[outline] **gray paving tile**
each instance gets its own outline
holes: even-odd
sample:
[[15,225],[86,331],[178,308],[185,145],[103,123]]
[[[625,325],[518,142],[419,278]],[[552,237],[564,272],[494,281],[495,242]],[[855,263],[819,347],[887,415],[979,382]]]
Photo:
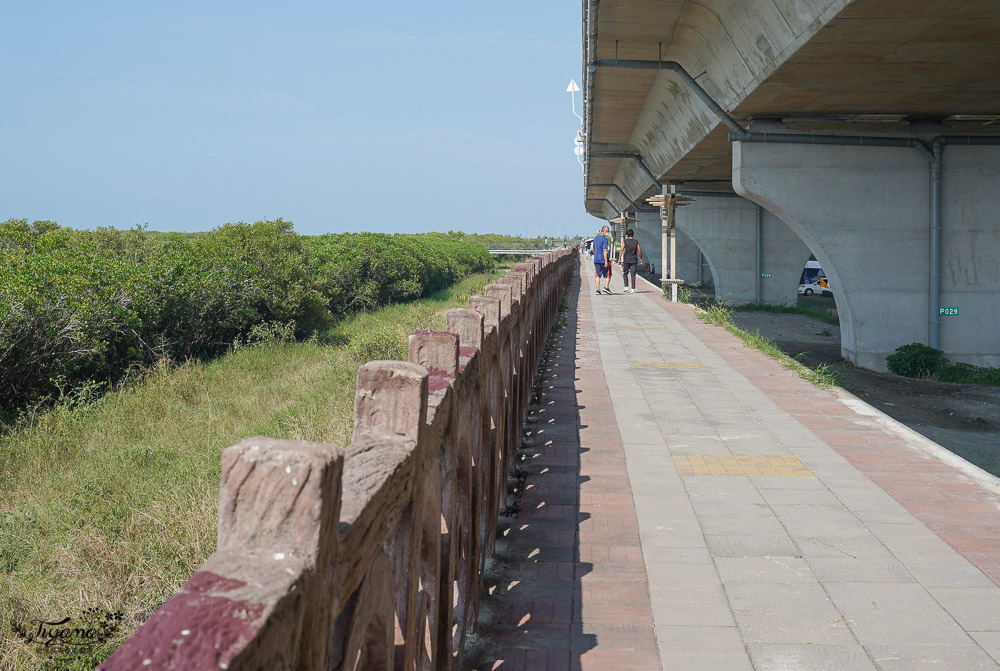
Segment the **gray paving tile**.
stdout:
[[703,534],[699,532],[695,533],[689,532],[680,533],[678,532],[658,530],[651,530],[647,531],[640,531],[640,541],[644,549],[645,548],[667,547],[671,548],[704,546],[705,542]]
[[671,489],[672,485],[676,486],[676,491],[681,491],[681,486],[678,478],[675,485],[670,476],[664,477],[660,482],[649,482],[645,484],[633,484],[631,488],[635,496],[640,497],[650,497],[654,498],[662,496],[665,493],[672,493]]
[[716,561],[720,577],[724,583],[739,582],[785,583],[816,582],[816,578],[809,567],[803,559],[791,557],[770,558],[762,557],[718,557]]
[[737,627],[695,626],[669,626],[657,627],[657,644],[662,652],[712,653],[722,655],[746,656],[744,642]]
[[803,645],[750,643],[748,648],[756,668],[765,671],[873,671],[877,668],[872,664],[865,650],[855,642],[833,644]]
[[839,507],[843,507],[842,502],[828,490],[811,487],[807,489],[788,489],[760,488],[760,492],[769,505],[791,505],[800,504],[823,505]]
[[841,479],[829,479],[823,480],[827,485],[841,500],[851,502],[852,507],[861,510],[876,510],[887,504],[900,505],[880,487],[862,476],[857,478]]
[[816,538],[808,537],[795,539],[805,557],[822,557],[845,558],[872,557],[883,557],[888,558],[893,556],[881,541],[870,535],[866,537],[841,538],[835,537]]
[[996,671],[998,664],[977,645],[971,642],[966,644],[946,645],[921,645],[917,644],[865,645],[878,668],[883,671]]
[[712,556],[719,557],[796,557],[800,556],[800,552],[793,542],[786,536],[754,536],[715,534],[705,534],[705,541]]
[[730,497],[746,499],[766,503],[757,490],[756,486],[752,483],[750,478],[706,476],[685,476],[684,481],[686,488],[693,498],[697,496],[702,497],[706,500],[714,498],[723,501],[730,500]]
[[[724,503],[730,505],[750,506],[755,505],[766,506],[767,504],[757,491],[750,484],[748,489],[740,489],[735,486],[730,492],[723,491],[703,490],[692,489],[690,481],[702,476],[684,476],[685,485],[693,505]],[[744,481],[747,479],[736,478],[724,478],[736,482]]]
[[649,520],[644,520],[640,525],[640,534],[654,534],[657,532],[671,532],[681,534],[691,534],[700,533],[702,529],[701,525],[695,516],[692,513],[689,519],[685,516],[678,519],[659,519],[655,521]]
[[740,501],[722,501],[715,499],[704,501],[700,495],[692,501],[692,507],[695,513],[701,518],[718,517],[737,519],[775,519],[774,514],[769,505],[763,502],[755,502],[747,503]]
[[854,636],[840,614],[833,606],[829,606],[822,610],[795,610],[784,608],[773,610],[734,610],[733,613],[744,640],[748,643],[783,643],[804,645],[855,643]]
[[677,444],[669,446],[672,454],[685,454],[706,455],[728,453],[728,449],[724,448],[719,444]]
[[759,610],[766,611],[787,608],[793,610],[826,610],[837,612],[832,602],[821,585],[817,583],[760,583],[746,582],[744,583],[726,583],[725,588],[732,608],[742,610]]
[[989,587],[933,587],[929,589],[932,596],[968,631],[991,632],[1000,633],[1000,588],[993,585]]
[[852,465],[846,462],[838,463],[830,462],[830,463],[810,465],[810,469],[821,479],[826,482],[832,479],[841,479],[864,478],[865,476]]
[[841,486],[831,485],[831,491],[842,501],[850,505],[852,510],[863,511],[905,511],[905,508],[877,485],[863,486],[859,484],[851,486]]
[[656,627],[685,625],[723,627],[732,627],[736,624],[728,604],[722,603],[656,603],[651,606]]
[[748,656],[745,652],[736,652],[728,654],[723,654],[712,652],[676,652],[668,648],[660,647],[660,658],[664,669],[690,671],[753,671],[753,667]]
[[862,583],[915,583],[916,579],[899,561],[886,553],[886,557],[822,557],[805,559],[821,583],[839,582]]
[[655,522],[656,517],[665,510],[674,509],[690,508],[690,501],[685,492],[670,491],[668,487],[668,491],[663,492],[659,495],[637,495],[633,497],[637,514],[641,517],[647,515],[651,518],[647,521]]
[[735,454],[749,454],[754,455],[759,454],[790,455],[791,453],[789,449],[780,443],[771,438],[766,439],[741,439],[727,441],[727,446],[730,453]]
[[847,510],[821,506],[772,506],[791,537],[833,537],[837,538],[856,537],[869,537],[871,533],[863,522]]
[[701,583],[659,582],[649,584],[651,603],[729,603],[720,580]]
[[1000,664],[1000,632],[970,632],[971,637],[983,648],[983,650]]
[[[987,588],[991,587],[996,588],[996,584],[979,570],[973,566],[961,566],[956,562],[950,566],[910,566],[909,570],[919,582],[928,587]],[[955,557],[963,562],[965,558]]]
[[713,431],[711,435],[697,436],[689,436],[682,440],[671,441],[668,445],[671,452],[676,452],[683,453],[687,450],[699,450],[704,449],[710,451],[707,453],[718,453],[725,452],[724,443]]
[[908,546],[914,542],[926,542],[932,544],[939,545],[944,543],[938,536],[925,525],[914,519],[911,523],[874,523],[867,525],[870,531],[892,549],[893,541],[899,541]]
[[825,484],[819,478],[797,477],[760,477],[755,476],[748,478],[754,486],[762,492],[766,490],[804,490],[827,491]]
[[660,561],[654,556],[646,555],[646,567],[649,583],[660,582],[675,582],[693,584],[712,584],[719,580],[718,573],[714,564],[696,564],[692,563]]
[[950,645],[963,645],[969,642],[968,637],[951,616],[919,584],[837,583],[827,583],[825,587],[838,610],[844,615],[858,639],[863,645],[876,644],[912,645],[925,644]]
[[900,561],[909,566],[969,567],[968,561],[941,539],[936,536],[932,538],[921,537],[917,538],[895,537],[883,537],[879,539]]
[[859,510],[847,499],[844,504],[848,505],[858,518],[862,520],[866,525],[883,524],[911,524],[918,522],[909,512],[902,508],[894,509],[890,506],[885,506],[886,509],[864,510]]
[[749,519],[743,518],[715,517],[703,516],[700,521],[702,529],[706,534],[714,534],[755,536],[788,537],[781,523],[773,515],[769,518],[765,517]]
[[705,547],[669,547],[667,548],[657,548],[653,551],[645,553],[648,561],[654,561],[657,559],[664,563],[715,564],[709,550]]

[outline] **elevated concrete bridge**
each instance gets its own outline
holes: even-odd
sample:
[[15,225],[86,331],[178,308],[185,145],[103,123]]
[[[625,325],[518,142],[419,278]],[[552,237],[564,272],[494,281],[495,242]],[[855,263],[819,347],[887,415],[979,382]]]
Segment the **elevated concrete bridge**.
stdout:
[[[841,318],[843,356],[861,366],[883,370],[885,355],[914,340],[943,349],[952,360],[1000,365],[1000,341],[993,326],[1000,308],[1000,267],[992,261],[1000,250],[1000,190],[993,188],[1000,176],[1000,3],[985,0],[906,2],[895,0],[585,0],[583,7],[586,210],[601,219],[612,219],[622,210],[637,209],[664,184],[675,184],[682,193],[700,192],[696,204],[678,211],[677,226],[705,255],[720,295],[774,302],[794,302],[796,277],[812,253],[833,282]],[[639,230],[647,236],[659,228],[654,217],[640,217]],[[942,308],[958,308],[958,316],[940,316]],[[759,288],[758,263],[769,276]]]

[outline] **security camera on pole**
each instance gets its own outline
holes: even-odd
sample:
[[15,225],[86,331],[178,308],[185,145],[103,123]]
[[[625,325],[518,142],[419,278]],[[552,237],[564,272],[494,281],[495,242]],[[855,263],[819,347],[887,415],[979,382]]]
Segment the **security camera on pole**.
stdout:
[[[695,201],[692,197],[676,194],[676,185],[663,185],[663,194],[658,194],[646,200],[649,204],[660,208],[661,228],[661,285],[664,290],[670,285],[672,302],[678,302],[678,285],[682,284],[683,280],[676,277],[676,247],[675,226],[675,207],[683,206]],[[668,237],[669,241],[670,268],[669,277],[667,271]]]

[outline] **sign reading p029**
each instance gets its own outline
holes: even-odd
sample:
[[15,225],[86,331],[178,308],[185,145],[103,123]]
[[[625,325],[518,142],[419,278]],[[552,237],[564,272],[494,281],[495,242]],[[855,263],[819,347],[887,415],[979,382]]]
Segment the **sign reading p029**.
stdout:
[[959,307],[939,307],[939,315],[944,316],[959,316]]

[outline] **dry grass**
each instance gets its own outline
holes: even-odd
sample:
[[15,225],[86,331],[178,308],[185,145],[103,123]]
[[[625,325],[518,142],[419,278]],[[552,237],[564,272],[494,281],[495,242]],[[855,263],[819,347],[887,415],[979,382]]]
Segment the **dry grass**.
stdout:
[[352,317],[313,342],[286,344],[275,343],[239,348],[212,363],[163,364],[123,388],[96,401],[69,403],[21,423],[0,437],[0,632],[0,670],[45,668],[37,650],[9,633],[14,622],[76,616],[89,607],[125,614],[118,635],[96,649],[79,651],[59,661],[59,669],[89,669],[101,661],[187,579],[215,548],[221,450],[247,437],[258,435],[346,444],[350,441],[355,377],[362,344],[375,333],[384,335],[374,346],[405,356],[405,335],[418,328],[443,328],[443,313],[491,279],[478,275],[425,300]]

